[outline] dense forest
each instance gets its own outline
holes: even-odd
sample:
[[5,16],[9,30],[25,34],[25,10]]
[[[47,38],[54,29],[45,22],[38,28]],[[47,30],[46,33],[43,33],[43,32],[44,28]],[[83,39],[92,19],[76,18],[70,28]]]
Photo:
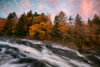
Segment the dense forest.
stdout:
[[90,19],[88,18],[87,22],[85,22],[83,21],[81,16],[78,13],[75,18],[72,18],[72,16],[68,17],[66,15],[62,10],[58,15],[55,16],[54,21],[53,23],[51,19],[50,20],[50,16],[46,15],[43,13],[39,14],[36,12],[33,14],[31,10],[26,14],[24,13],[18,18],[15,12],[9,14],[7,18],[6,19],[4,18],[0,18],[0,36],[11,37],[26,38],[26,37],[30,39],[40,40],[44,40],[56,42],[60,42],[66,45],[68,44],[72,46],[75,45],[80,49],[82,49],[84,45],[85,46],[93,48],[95,47],[98,48],[100,47],[100,15],[99,17],[96,13],[92,19]]

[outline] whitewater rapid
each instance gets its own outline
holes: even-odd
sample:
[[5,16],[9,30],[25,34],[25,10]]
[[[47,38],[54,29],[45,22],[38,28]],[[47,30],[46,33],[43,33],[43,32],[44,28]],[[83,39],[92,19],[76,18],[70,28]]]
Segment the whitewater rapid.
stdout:
[[[94,66],[90,64],[93,63],[85,57],[85,56],[81,54],[77,51],[69,48],[67,47],[60,46],[56,44],[52,43],[53,44],[46,43],[39,41],[32,40],[22,39],[15,40],[11,39],[6,39],[8,40],[4,39],[6,40],[0,40],[0,67],[92,67]],[[15,53],[15,57],[14,55]]]

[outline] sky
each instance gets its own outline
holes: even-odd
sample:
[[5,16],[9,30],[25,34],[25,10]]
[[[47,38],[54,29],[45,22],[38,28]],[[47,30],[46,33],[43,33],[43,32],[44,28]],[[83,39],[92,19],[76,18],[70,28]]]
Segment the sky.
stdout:
[[66,14],[66,16],[70,16],[71,15],[74,19],[76,15],[79,14],[85,22],[88,18],[93,18],[94,14],[96,14],[100,15],[100,0],[0,0],[0,17],[5,18],[9,15],[8,14],[12,12],[16,12],[16,13],[18,17],[25,12],[26,13],[31,10],[32,10],[33,14],[34,12],[41,13],[45,13],[45,14],[50,16],[51,20],[54,20],[55,15],[59,14],[60,11],[64,11]]

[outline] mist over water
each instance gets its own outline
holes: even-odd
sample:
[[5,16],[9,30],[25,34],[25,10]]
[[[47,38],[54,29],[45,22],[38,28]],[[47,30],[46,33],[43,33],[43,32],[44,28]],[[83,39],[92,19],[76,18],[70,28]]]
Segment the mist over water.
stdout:
[[0,67],[100,67],[100,50],[94,50],[88,51],[84,53],[80,53],[77,51],[66,47],[60,46],[58,44],[42,42],[40,41],[31,40],[21,39],[16,39],[4,38],[0,37]]

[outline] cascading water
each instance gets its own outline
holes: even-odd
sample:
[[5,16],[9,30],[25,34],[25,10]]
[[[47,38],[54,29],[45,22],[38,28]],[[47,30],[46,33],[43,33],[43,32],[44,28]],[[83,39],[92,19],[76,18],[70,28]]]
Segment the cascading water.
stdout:
[[1,36],[0,41],[0,67],[100,67],[100,50],[93,51],[89,51],[85,53],[81,54],[77,51],[66,47],[63,47],[53,43],[52,44],[50,43],[45,43],[40,41],[30,40],[22,39],[18,39],[2,38]]

